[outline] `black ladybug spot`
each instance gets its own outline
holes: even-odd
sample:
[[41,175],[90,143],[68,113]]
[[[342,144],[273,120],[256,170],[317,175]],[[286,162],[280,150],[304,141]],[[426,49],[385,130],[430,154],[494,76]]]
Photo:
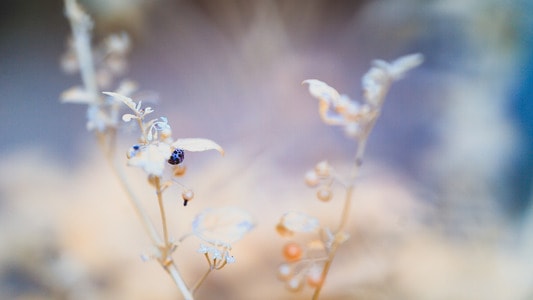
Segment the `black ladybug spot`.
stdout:
[[184,159],[184,151],[181,149],[175,149],[172,153],[169,159],[168,158],[168,163],[174,165],[180,164]]

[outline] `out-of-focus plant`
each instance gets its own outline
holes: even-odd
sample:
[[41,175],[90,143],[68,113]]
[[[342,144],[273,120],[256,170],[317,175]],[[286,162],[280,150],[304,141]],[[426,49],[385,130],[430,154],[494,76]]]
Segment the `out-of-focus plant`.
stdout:
[[[422,64],[423,58],[421,54],[412,54],[400,58],[390,63],[382,60],[374,60],[372,68],[362,77],[363,95],[363,101],[359,102],[351,99],[346,95],[339,94],[336,89],[321,81],[314,79],[305,80],[303,83],[308,85],[310,94],[319,100],[319,114],[324,123],[335,126],[341,126],[348,137],[355,140],[357,146],[350,173],[344,176],[337,173],[331,164],[326,160],[317,163],[313,169],[305,173],[305,183],[310,187],[316,189],[316,199],[325,202],[331,201],[333,197],[332,185],[339,184],[344,190],[344,204],[339,217],[339,223],[333,228],[321,224],[318,218],[299,212],[293,211],[285,213],[281,218],[276,228],[279,234],[284,237],[290,239],[284,246],[282,250],[285,262],[280,265],[278,272],[280,278],[285,282],[288,289],[298,291],[306,284],[314,289],[313,299],[318,299],[335,256],[340,246],[349,239],[349,234],[346,230],[353,195],[359,171],[362,164],[367,140],[379,116],[386,96],[393,82],[402,78],[406,72]],[[310,234],[314,237],[305,243],[301,243],[292,239],[296,233],[305,233]]]
[[[68,49],[62,60],[62,68],[69,73],[80,73],[83,84],[66,90],[61,96],[62,101],[87,105],[87,129],[95,134],[99,145],[134,207],[154,246],[153,254],[142,257],[155,259],[172,278],[185,299],[193,299],[193,294],[211,272],[222,268],[236,259],[230,254],[231,244],[238,240],[253,227],[253,221],[249,214],[237,208],[207,209],[197,215],[193,222],[191,231],[182,233],[181,239],[173,239],[168,229],[166,212],[163,199],[164,193],[169,187],[176,185],[182,189],[181,197],[185,207],[194,197],[194,191],[177,180],[185,174],[186,169],[183,163],[186,151],[198,151],[215,150],[224,155],[222,147],[210,139],[195,138],[173,139],[171,127],[166,117],[147,119],[154,111],[151,107],[143,107],[141,101],[136,102],[131,98],[137,87],[132,81],[126,80],[121,81],[113,92],[102,92],[111,88],[126,69],[126,54],[131,46],[127,34],[111,35],[100,46],[93,48],[91,42],[92,21],[75,0],[65,0],[65,12],[71,26],[72,34]],[[121,161],[115,156],[117,133],[120,123],[120,119],[124,122],[134,122],[138,125],[141,135],[138,140],[126,153],[128,165],[141,168],[146,174],[149,184],[154,188],[160,213],[162,233],[158,231],[152,220],[128,181]],[[208,265],[207,270],[190,288],[185,282],[172,256],[185,239],[194,236],[201,240],[198,252],[204,255]],[[120,115],[123,107],[129,108],[131,112]]]

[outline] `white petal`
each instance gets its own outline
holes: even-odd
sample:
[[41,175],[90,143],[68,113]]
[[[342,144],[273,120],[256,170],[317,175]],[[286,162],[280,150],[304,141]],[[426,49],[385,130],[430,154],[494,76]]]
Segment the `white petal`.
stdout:
[[174,146],[172,147],[194,152],[200,151],[216,150],[224,156],[224,151],[221,146],[213,141],[208,139],[198,138],[185,138],[183,139],[179,139],[171,145]]

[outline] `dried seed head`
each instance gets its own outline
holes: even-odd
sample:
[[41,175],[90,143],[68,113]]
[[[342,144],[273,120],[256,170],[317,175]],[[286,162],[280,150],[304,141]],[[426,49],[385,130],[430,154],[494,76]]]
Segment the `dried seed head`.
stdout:
[[317,191],[317,198],[322,201],[326,202],[332,199],[332,192],[329,186],[321,186]]

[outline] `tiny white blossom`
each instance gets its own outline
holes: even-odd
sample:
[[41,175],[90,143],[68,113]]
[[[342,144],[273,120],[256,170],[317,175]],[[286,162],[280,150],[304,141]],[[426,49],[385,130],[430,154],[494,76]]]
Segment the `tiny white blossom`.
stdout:
[[234,257],[229,255],[229,251],[228,254],[224,257],[226,257],[226,261],[228,264],[235,263],[236,261],[236,259]]

